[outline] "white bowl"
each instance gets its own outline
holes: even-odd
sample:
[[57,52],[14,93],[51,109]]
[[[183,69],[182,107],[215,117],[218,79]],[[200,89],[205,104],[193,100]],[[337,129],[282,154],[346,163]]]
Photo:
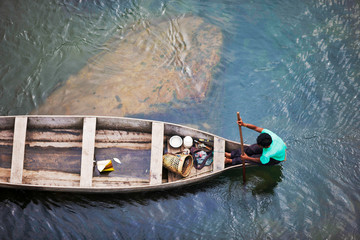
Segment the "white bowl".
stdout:
[[172,136],[169,141],[171,147],[175,148],[179,148],[182,144],[182,138],[180,136],[174,135],[176,136]]

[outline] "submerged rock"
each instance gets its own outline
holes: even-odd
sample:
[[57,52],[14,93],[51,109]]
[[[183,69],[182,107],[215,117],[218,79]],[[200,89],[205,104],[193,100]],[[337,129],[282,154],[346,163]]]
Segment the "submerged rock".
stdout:
[[223,40],[221,30],[197,17],[190,16],[171,20],[155,25],[150,24],[138,26],[125,36],[112,39],[106,46],[109,50],[101,53],[90,59],[88,64],[76,75],[69,78],[64,85],[60,87],[51,94],[40,108],[32,114],[76,114],[115,115],[120,116],[166,110],[167,106],[177,107],[179,103],[187,104],[201,101],[205,96],[209,88],[213,73],[220,59],[220,52]]

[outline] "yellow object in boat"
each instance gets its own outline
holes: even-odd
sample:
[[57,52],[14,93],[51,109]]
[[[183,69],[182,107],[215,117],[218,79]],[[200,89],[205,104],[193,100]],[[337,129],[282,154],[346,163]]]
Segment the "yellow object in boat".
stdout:
[[113,165],[111,160],[100,160],[96,162],[98,170],[100,171],[98,172],[114,171]]

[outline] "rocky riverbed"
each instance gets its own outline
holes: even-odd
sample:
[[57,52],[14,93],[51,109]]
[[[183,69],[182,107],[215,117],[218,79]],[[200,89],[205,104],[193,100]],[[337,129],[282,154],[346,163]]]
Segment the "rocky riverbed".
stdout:
[[205,22],[202,18],[191,16],[182,16],[182,17],[159,22],[158,21],[135,24],[120,36],[115,36],[105,44],[104,51],[89,59],[88,64],[75,75],[70,77],[63,85],[58,87],[33,114],[86,114],[123,116],[142,113],[165,111],[169,107],[180,107],[184,104],[191,104],[201,102],[205,97],[210,88],[213,75],[220,60],[220,55],[223,42],[222,32],[218,27]]

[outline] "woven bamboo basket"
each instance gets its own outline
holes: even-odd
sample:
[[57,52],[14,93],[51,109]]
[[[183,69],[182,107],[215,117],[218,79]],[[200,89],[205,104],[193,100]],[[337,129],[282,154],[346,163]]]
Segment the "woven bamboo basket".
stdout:
[[163,155],[163,165],[169,170],[184,177],[187,177],[190,173],[191,169],[193,165],[193,159],[191,155],[179,154],[167,154]]

